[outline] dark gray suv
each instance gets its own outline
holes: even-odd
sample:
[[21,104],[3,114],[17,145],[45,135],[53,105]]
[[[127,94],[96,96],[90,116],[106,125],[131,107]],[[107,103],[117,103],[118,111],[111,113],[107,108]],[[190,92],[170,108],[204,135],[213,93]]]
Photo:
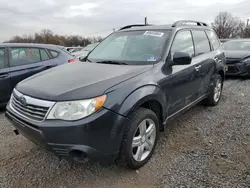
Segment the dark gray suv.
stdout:
[[7,107],[6,115],[16,128],[15,132],[22,134],[32,141],[61,157],[72,159],[80,162],[84,162],[90,159],[106,162],[115,160],[133,169],[140,168],[151,158],[157,142],[160,130],[164,130],[166,123],[191,107],[202,101],[207,105],[215,106],[219,103],[225,74],[225,56],[218,39],[213,30],[204,23],[193,21],[179,21],[171,25],[153,26],[127,26],[109,36],[103,41],[86,57],[84,62],[69,64],[54,68],[29,78],[18,84],[12,94],[11,99]]

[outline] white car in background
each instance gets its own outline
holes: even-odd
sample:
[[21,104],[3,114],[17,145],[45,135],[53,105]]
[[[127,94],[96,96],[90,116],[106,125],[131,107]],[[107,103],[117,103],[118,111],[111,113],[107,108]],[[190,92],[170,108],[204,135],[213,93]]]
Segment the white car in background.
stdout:
[[80,51],[84,48],[80,46],[76,47],[65,47],[65,48],[68,52],[73,53],[79,51]]
[[91,51],[100,43],[98,41],[97,43],[93,43],[86,46],[86,47],[79,51],[71,53],[74,57],[79,59],[80,58],[86,57],[89,53]]

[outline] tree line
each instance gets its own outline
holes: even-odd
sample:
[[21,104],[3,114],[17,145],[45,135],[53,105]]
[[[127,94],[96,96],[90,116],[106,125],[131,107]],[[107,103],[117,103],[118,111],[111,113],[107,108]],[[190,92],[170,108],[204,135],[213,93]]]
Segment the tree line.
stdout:
[[[41,31],[41,32],[33,34],[34,35],[30,34],[22,36],[15,36],[8,41],[5,42],[14,43],[36,43],[53,44],[65,46],[85,46],[91,43],[98,42],[102,41],[102,37],[83,37],[78,35],[74,35],[66,36],[55,34],[52,31],[45,29]],[[245,21],[233,16],[231,13],[227,12],[220,12],[215,18],[212,24],[211,24],[213,29],[214,29],[220,39],[229,38],[250,38],[250,30],[249,23],[248,25],[249,20]]]
[[234,17],[231,13],[227,12],[220,12],[215,18],[214,23],[213,21],[212,26],[215,31],[220,39],[229,38],[250,38],[250,34],[249,19],[245,20],[243,20],[237,17]]
[[10,40],[4,42],[9,43],[35,43],[52,44],[66,46],[86,46],[91,43],[100,42],[102,39],[102,37],[84,37],[77,35],[64,36],[62,35],[55,34],[50,30],[44,29],[38,33],[25,35],[21,36],[15,36],[10,39]]

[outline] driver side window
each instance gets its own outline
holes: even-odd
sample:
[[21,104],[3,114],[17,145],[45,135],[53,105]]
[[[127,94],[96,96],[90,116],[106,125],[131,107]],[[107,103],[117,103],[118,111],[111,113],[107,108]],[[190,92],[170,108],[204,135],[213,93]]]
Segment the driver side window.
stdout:
[[194,49],[193,42],[192,38],[191,31],[179,31],[176,35],[173,43],[171,49],[171,53],[172,57],[175,52],[184,52],[189,53],[191,57],[194,57]]

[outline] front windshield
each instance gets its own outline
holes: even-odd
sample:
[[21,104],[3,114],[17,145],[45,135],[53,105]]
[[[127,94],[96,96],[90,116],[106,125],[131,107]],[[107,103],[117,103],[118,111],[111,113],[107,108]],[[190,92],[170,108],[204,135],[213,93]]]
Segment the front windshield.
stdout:
[[151,64],[157,62],[161,58],[166,40],[170,35],[170,30],[153,30],[147,31],[140,31],[118,32],[113,34],[108,37],[95,48],[90,54],[88,58],[91,61],[96,61],[94,62],[103,61],[118,61],[125,62],[128,64]]
[[236,41],[229,41],[224,43],[223,45],[225,50],[232,51],[250,51],[250,41],[240,41],[234,40]]

